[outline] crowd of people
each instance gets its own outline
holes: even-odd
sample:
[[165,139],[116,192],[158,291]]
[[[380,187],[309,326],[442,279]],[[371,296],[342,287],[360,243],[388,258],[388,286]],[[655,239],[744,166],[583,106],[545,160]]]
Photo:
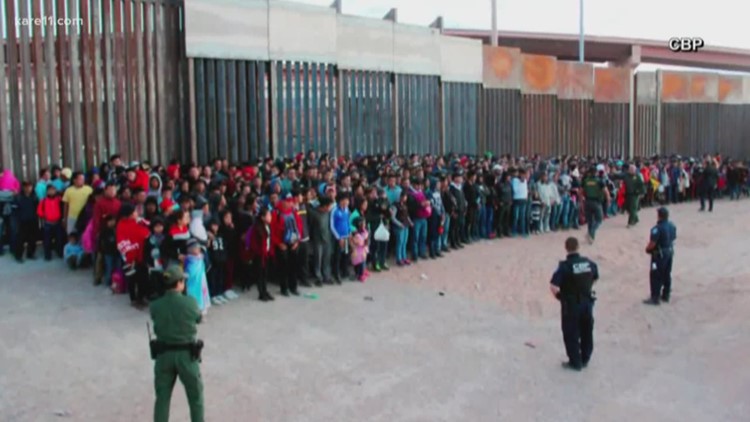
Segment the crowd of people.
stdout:
[[299,295],[298,287],[333,285],[349,280],[365,282],[372,272],[388,271],[392,265],[409,266],[421,260],[442,258],[447,253],[483,239],[536,235],[588,225],[588,240],[593,243],[600,220],[628,211],[628,227],[638,223],[638,208],[701,199],[701,210],[713,211],[714,196],[735,199],[748,195],[748,172],[744,163],[716,155],[693,159],[676,156],[625,160],[564,156],[550,159],[460,155],[432,156],[383,154],[374,156],[332,157],[311,152],[286,159],[267,159],[237,165],[219,158],[206,165],[171,163],[165,167],[144,162],[125,164],[119,155],[85,173],[55,166],[40,172],[38,181],[18,181],[8,169],[0,175],[0,254],[8,247],[18,262],[35,258],[37,244],[41,239],[44,259],[62,258],[71,269],[93,268],[94,283],[109,286],[115,293],[128,293],[133,306],[140,308],[163,293],[161,279],[167,265],[181,264],[187,276],[186,290],[204,313],[212,305],[222,305],[255,285],[261,301],[274,300],[266,284],[278,284],[282,296]]

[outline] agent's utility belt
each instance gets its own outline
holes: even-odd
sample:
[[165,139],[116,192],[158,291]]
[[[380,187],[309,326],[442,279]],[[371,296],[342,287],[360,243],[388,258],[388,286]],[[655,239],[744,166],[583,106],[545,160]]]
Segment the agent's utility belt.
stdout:
[[201,356],[204,345],[203,340],[198,340],[192,343],[180,344],[168,344],[155,340],[151,340],[149,345],[150,345],[151,358],[155,359],[163,353],[173,351],[189,351],[193,360],[201,361]]
[[562,295],[558,294],[558,298],[562,304],[578,304],[586,302],[596,302],[596,295],[593,290],[589,293],[574,294]]

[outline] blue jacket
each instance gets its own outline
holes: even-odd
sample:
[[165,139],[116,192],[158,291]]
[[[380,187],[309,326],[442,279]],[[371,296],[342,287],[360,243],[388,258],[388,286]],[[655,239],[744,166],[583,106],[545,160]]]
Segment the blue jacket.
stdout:
[[341,209],[338,205],[331,213],[331,217],[330,222],[331,230],[335,239],[339,240],[348,238],[350,234],[350,211],[347,209]]

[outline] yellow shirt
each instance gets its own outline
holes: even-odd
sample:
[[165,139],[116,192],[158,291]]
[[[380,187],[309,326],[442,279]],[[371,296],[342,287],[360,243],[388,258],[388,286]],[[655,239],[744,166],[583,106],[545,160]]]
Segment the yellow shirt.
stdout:
[[93,192],[92,187],[85,185],[80,188],[73,186],[66,189],[63,196],[62,201],[68,204],[68,218],[77,218],[82,210],[84,209],[89,197]]

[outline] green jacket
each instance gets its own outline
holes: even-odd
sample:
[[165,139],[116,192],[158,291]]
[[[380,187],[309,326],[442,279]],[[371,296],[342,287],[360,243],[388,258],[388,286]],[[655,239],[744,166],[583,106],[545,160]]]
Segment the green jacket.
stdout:
[[193,298],[174,291],[167,291],[163,297],[155,301],[150,304],[150,313],[153,321],[155,334],[158,340],[166,344],[187,344],[195,341],[197,334],[197,325],[201,320],[201,314],[196,302]]
[[627,174],[623,179],[625,187],[625,192],[627,196],[639,196],[645,194],[645,189],[644,182],[638,174],[631,175]]

